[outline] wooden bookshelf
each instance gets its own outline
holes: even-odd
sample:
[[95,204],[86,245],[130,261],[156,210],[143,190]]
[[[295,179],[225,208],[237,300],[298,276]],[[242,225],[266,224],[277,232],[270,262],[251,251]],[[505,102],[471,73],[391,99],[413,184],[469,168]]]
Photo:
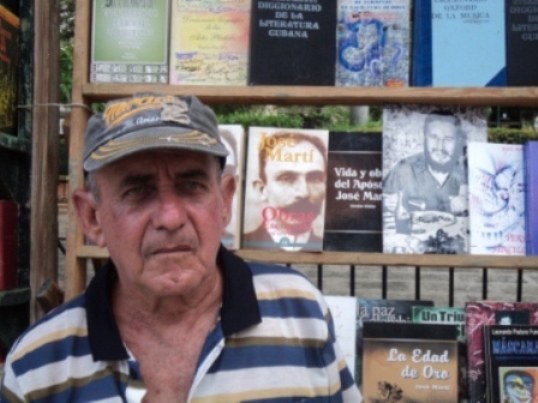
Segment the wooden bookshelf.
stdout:
[[[82,155],[84,128],[89,115],[89,106],[95,102],[103,102],[120,97],[129,96],[136,92],[157,92],[178,95],[192,94],[209,104],[342,105],[380,105],[386,103],[403,103],[460,105],[473,106],[538,107],[538,87],[460,88],[417,88],[330,87],[264,86],[231,87],[227,86],[174,86],[166,85],[89,83],[91,5],[89,0],[76,0],[74,76],[73,81],[73,101],[69,158],[69,188],[74,189],[83,186]],[[400,266],[478,268],[505,268],[538,270],[538,257],[514,256],[455,255],[410,255],[371,253],[323,252],[319,253],[297,253],[251,250],[240,250],[236,253],[246,259],[279,263],[353,265]],[[104,258],[109,255],[105,249],[84,245],[82,233],[77,223],[73,207],[70,203],[68,215],[69,228],[67,232],[66,279],[66,298],[70,299],[83,291],[86,284],[86,263],[88,259]]]

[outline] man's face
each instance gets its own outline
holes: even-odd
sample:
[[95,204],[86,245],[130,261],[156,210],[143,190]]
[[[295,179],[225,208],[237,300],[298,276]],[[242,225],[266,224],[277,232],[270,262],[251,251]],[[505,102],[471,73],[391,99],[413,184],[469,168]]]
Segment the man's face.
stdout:
[[207,154],[184,151],[165,152],[161,151],[148,151],[124,158],[105,167],[95,174],[100,200],[95,209],[95,215],[101,232],[93,239],[101,246],[107,246],[111,257],[117,267],[120,283],[153,296],[187,295],[195,292],[217,276],[216,257],[219,247],[221,234],[229,217],[231,198],[233,194],[233,183],[229,185],[231,177],[226,175],[220,183],[217,166],[217,159]]
[[457,148],[459,145],[457,128],[453,117],[447,116],[437,116],[435,120],[430,121],[425,128],[425,150],[429,163],[435,171],[447,172],[452,168],[459,154]]
[[300,141],[292,147],[294,153],[300,154],[312,152],[312,160],[296,162],[266,161],[265,170],[266,182],[263,186],[262,193],[269,206],[277,210],[272,216],[282,223],[285,230],[290,233],[300,233],[310,230],[313,221],[320,213],[325,196],[326,186],[325,158],[314,145],[307,141]]

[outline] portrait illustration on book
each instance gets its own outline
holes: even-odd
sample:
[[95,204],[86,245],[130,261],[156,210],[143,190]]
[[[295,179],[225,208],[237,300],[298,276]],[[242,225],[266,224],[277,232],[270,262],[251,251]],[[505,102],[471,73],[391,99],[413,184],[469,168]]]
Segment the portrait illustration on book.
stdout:
[[429,106],[386,106],[383,113],[383,215],[384,253],[422,253],[459,254],[468,252],[468,186],[466,164],[466,146],[468,140],[486,141],[486,118],[482,110],[469,108],[452,108]]
[[243,233],[243,247],[247,248],[321,251],[323,246],[324,210],[326,189],[328,132],[323,130],[261,128],[251,127],[249,133]]

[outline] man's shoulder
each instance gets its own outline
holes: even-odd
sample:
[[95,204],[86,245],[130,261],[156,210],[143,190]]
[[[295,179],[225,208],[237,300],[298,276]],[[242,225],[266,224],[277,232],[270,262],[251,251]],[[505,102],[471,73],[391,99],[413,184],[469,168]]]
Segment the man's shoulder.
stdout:
[[35,351],[51,346],[71,337],[83,337],[87,336],[87,328],[85,302],[85,296],[81,295],[68,302],[61,305],[45,315],[22,333],[12,347],[11,352],[14,358],[20,358]]
[[267,291],[268,289],[275,290],[283,289],[301,291],[313,298],[318,299],[319,291],[305,274],[293,268],[272,264],[258,263],[248,262],[249,266],[253,274],[254,284],[258,294],[261,290]]

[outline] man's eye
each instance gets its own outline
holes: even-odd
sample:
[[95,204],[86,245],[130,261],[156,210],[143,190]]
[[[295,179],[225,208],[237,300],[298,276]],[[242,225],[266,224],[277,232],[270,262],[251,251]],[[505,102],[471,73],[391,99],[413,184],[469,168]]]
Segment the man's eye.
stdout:
[[307,175],[307,181],[310,183],[317,183],[315,184],[321,183],[325,183],[325,174],[322,172],[312,172]]
[[196,181],[185,181],[178,184],[178,190],[183,193],[197,193],[202,191],[205,187],[203,183]]
[[147,197],[151,194],[152,190],[150,187],[146,186],[136,186],[134,187],[129,188],[123,193],[123,198],[132,199],[141,199]]
[[296,181],[297,177],[297,175],[290,173],[286,173],[278,176],[277,179],[278,181],[286,183],[292,183]]

